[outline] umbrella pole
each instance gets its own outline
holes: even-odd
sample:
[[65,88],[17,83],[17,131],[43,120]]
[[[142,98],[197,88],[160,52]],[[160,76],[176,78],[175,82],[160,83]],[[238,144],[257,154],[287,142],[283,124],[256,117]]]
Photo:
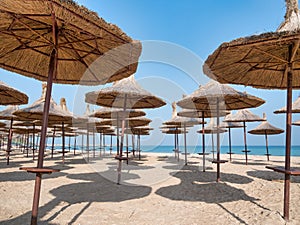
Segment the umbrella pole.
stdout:
[[184,123],[184,139],[185,153],[185,165],[187,165],[187,152],[186,139],[186,126]]
[[[128,165],[129,150],[129,142],[128,135],[126,132],[125,136],[126,134],[126,150],[127,164]],[[125,125],[127,130],[128,128],[128,121],[127,120]]]
[[29,155],[29,142],[30,138],[29,140],[30,136],[30,133],[28,129],[27,133],[27,137],[26,150],[26,156],[28,159]]
[[[96,149],[95,142],[95,129],[93,126],[93,158],[95,158],[95,147]],[[101,147],[100,149],[100,154],[101,152]],[[101,135],[100,136],[101,138]]]
[[82,136],[82,139],[81,142],[82,140],[81,147],[83,153],[84,145],[84,135],[83,132],[81,138]]
[[53,132],[52,145],[51,154],[51,158],[53,158],[54,149],[55,135],[56,131],[56,127],[54,126]]
[[132,143],[132,149],[133,155],[135,158],[135,151],[134,138],[134,134],[131,135],[132,139],[131,141]]
[[228,132],[229,138],[229,147],[230,161],[232,161],[232,152],[231,139],[231,129],[229,126],[228,130],[229,134]]
[[[120,155],[118,166],[118,175],[117,184],[120,184],[121,176],[122,157],[123,153],[123,144],[124,140],[125,124],[125,119],[126,118],[122,117],[121,139],[120,148],[120,153],[119,157]],[[125,93],[124,101],[124,105],[123,110],[125,115],[126,107],[127,96]]]
[[248,165],[248,153],[247,145],[247,141],[246,137],[247,139],[246,134],[246,123],[247,122],[243,121],[244,136],[244,141],[245,151],[244,149],[245,153],[246,165]]
[[62,122],[62,162],[64,166],[65,158],[65,133],[64,122]]
[[202,111],[202,145],[203,161],[203,171],[204,173],[206,169],[205,168],[205,137],[204,124],[205,120],[204,122],[204,111]]
[[140,132],[138,135],[138,146],[139,156],[139,160],[141,160],[141,154],[140,141]]
[[[290,164],[291,144],[291,133],[292,113],[292,74],[291,70],[289,70],[287,76],[287,105],[286,126],[286,142],[285,163],[285,169],[286,171],[290,171]],[[285,172],[284,192],[284,218],[289,221],[289,212],[290,192],[290,174],[286,173]]]
[[99,155],[101,158],[102,152],[101,154],[102,144],[102,135],[100,132],[99,137]]
[[36,148],[35,143],[35,124],[33,124],[33,136],[32,137],[33,141],[32,139],[33,144],[32,148],[33,154],[33,162],[35,159],[35,146]]
[[220,180],[220,132],[219,127],[220,123],[219,112],[219,100],[217,97],[217,182],[221,181]]
[[71,136],[69,136],[69,140],[68,147],[69,153],[71,150]]
[[[48,75],[46,95],[45,99],[44,110],[41,135],[40,142],[38,160],[37,167],[39,168],[43,168],[45,142],[47,131],[49,111],[51,94],[52,90],[53,77],[56,75],[57,63],[57,51],[54,47],[53,49],[50,56],[49,70]],[[35,185],[32,210],[31,225],[36,225],[37,223],[38,210],[40,194],[41,183],[42,177],[42,173],[36,173]],[[56,46],[58,37],[58,33],[57,24],[55,18],[54,12],[52,10],[52,17],[53,27],[52,25],[53,33],[53,40],[54,46]]]
[[105,133],[102,134],[103,140],[103,154],[105,157],[106,152],[105,154]]
[[117,113],[117,122],[116,120],[117,124],[117,155],[120,155],[119,142],[119,113]]
[[110,154],[112,154],[112,136],[114,135],[110,135]]
[[7,161],[7,165],[9,165],[9,160],[11,148],[12,138],[13,133],[12,128],[13,122],[13,118],[11,118],[9,132],[7,146],[7,155],[6,153]]
[[75,155],[76,148],[76,144],[77,138],[76,134],[75,132],[74,141],[74,147],[73,145],[74,157]]
[[212,131],[211,135],[212,141],[212,149],[213,157],[213,161],[215,159],[215,155],[214,142],[214,134]]
[[87,135],[86,146],[87,160],[88,163],[89,161],[89,125],[87,122],[87,132],[86,137]]
[[268,136],[266,131],[265,130],[265,135],[266,149],[267,157],[267,161],[269,161],[269,154],[268,141]]

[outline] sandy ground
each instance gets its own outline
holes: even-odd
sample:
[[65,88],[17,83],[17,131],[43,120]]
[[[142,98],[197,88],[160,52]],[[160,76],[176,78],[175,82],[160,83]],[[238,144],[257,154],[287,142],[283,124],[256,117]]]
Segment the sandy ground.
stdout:
[[[55,155],[55,159],[45,158],[45,166],[50,166],[61,170],[61,172],[43,176],[42,189],[39,212],[39,224],[98,224],[136,224],[140,225],[153,224],[184,224],[188,225],[197,224],[220,224],[224,225],[245,224],[300,225],[300,177],[292,177],[291,192],[290,215],[291,220],[287,223],[282,219],[283,207],[283,175],[266,169],[265,165],[284,165],[284,158],[271,156],[271,161],[267,162],[265,156],[249,156],[249,164],[245,165],[243,155],[234,155],[232,162],[221,165],[221,182],[216,183],[216,165],[209,162],[210,156],[206,162],[206,172],[202,171],[202,158],[196,154],[188,156],[188,166],[184,165],[182,154],[179,161],[171,154],[162,154],[144,153],[141,160],[130,160],[128,166],[125,161],[122,166],[121,186],[116,184],[117,174],[117,161],[108,155],[99,157],[99,151],[94,159],[91,152],[89,164],[79,152],[75,157],[72,153],[68,153],[63,166],[60,154]],[[12,153],[10,166],[6,166],[4,152],[0,152],[0,224],[29,224],[31,215],[32,199],[35,175],[18,170],[23,166],[36,166],[31,157],[27,159],[18,149]],[[300,168],[300,158],[294,157],[292,161],[294,167]],[[227,159],[228,155],[223,155],[221,159]]]

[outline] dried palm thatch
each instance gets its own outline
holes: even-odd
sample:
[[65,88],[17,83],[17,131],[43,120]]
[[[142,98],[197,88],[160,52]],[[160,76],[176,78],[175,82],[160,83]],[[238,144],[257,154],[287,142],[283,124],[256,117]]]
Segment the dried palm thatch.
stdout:
[[224,117],[224,119],[220,125],[221,128],[239,128],[244,126],[239,122],[227,122],[231,120],[232,116],[233,116],[231,112],[229,114]]
[[167,125],[171,125],[184,126],[190,125],[192,126],[197,124],[201,124],[201,120],[193,118],[183,117],[177,115],[176,104],[176,102],[173,102],[172,105],[172,118],[169,120],[164,122],[163,124]]
[[[58,56],[58,64],[57,73],[53,81],[57,83],[73,84],[94,85],[107,83],[127,77],[136,71],[138,59],[141,52],[141,43],[134,41],[116,26],[108,23],[101,18],[95,13],[82,6],[77,5],[73,0],[37,0],[33,1],[21,0],[9,1],[11,0],[1,0],[0,9],[1,29],[0,36],[1,41],[0,50],[0,67],[27,76],[43,81],[47,81],[49,57],[54,45],[56,45]],[[57,25],[58,38],[57,43],[53,43],[52,32],[53,18],[51,13],[54,12]]]
[[0,105],[16,105],[27,104],[28,102],[28,96],[25,94],[11,87],[4,83],[5,82],[0,81]]
[[237,91],[229,86],[224,84],[220,84],[215,81],[211,81],[203,86],[201,86],[195,91],[191,94],[185,97],[181,100],[177,102],[177,105],[183,108],[191,109],[204,110],[209,110],[216,111],[217,100],[219,103],[219,109],[224,110],[230,110],[257,107],[265,103],[265,101],[257,97],[248,94],[244,92]]
[[6,123],[2,122],[0,122],[0,127],[6,127]]
[[[42,120],[44,112],[45,96],[46,90],[46,86],[47,85],[43,84],[43,89],[41,97],[37,100],[31,105],[25,108],[17,110],[13,114],[24,120],[32,120],[30,121],[38,120]],[[51,98],[50,103],[49,114],[48,121],[55,122],[61,122],[72,121],[72,115],[68,114],[67,112],[62,110],[61,107],[58,106],[55,101]]]
[[155,108],[160,107],[166,104],[163,100],[155,96],[149,92],[143,89],[135,80],[133,75],[129,77],[116,82],[110,87],[104,88],[98,91],[90,92],[86,94],[85,99],[86,102],[102,106],[127,109]]
[[14,120],[18,120],[18,117],[13,114],[13,113],[19,109],[19,107],[15,105],[8,105],[4,110],[0,111],[0,119],[7,120],[9,120],[13,118]]
[[[177,113],[177,115],[182,117],[197,118],[208,118],[217,117],[217,111],[215,110],[197,110],[183,109],[183,110]],[[228,111],[222,110],[219,112],[219,116],[225,116],[230,112]]]
[[236,114],[231,116],[231,117],[223,121],[228,122],[251,122],[264,121],[267,119],[263,118],[259,117],[259,116],[254,114],[248,109],[241,109],[243,110],[238,110]]
[[[292,113],[300,113],[300,97],[298,97],[295,102],[292,103],[292,110],[291,108]],[[287,110],[286,106],[282,108],[273,112],[276,114],[286,113],[287,111]]]
[[284,132],[285,131],[272,125],[267,121],[263,121],[262,123],[255,128],[247,132],[251,134],[262,135],[266,135],[264,134],[273,135],[280,134]]
[[[211,119],[209,124],[206,127],[205,125],[204,132],[206,134],[214,134],[223,133],[227,132],[227,130],[223,128],[219,128],[214,124],[214,120],[212,119]],[[200,130],[196,132],[201,133],[204,131]]]
[[161,131],[162,133],[171,134],[181,134],[188,133],[188,131],[184,131],[183,129],[175,128],[177,129],[170,128],[168,129],[162,129]]
[[127,118],[145,116],[146,114],[146,113],[140,110],[132,109],[128,109],[124,111],[123,109],[119,108],[113,108],[105,107],[101,107],[94,112],[90,114],[90,117],[109,118],[115,119],[120,118]]
[[292,124],[298,126],[300,126],[300,120],[298,121],[292,123]]

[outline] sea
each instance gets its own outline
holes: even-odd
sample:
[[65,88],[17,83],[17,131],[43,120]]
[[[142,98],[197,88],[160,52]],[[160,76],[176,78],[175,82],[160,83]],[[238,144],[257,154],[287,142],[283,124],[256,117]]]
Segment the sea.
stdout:
[[[142,152],[146,153],[147,152],[152,153],[150,152],[157,153],[173,153],[174,147],[175,146],[165,145],[160,145],[158,146],[141,146],[141,148]],[[246,147],[250,152],[247,154],[252,155],[265,155],[266,153],[266,147],[264,146],[258,146],[250,145]],[[269,154],[270,154],[274,156],[284,156],[285,154],[285,146],[269,146]],[[201,152],[202,152],[202,146],[187,146],[187,152],[191,154],[195,154]],[[235,154],[244,154],[243,149],[244,151],[244,146],[232,146],[231,151]],[[300,156],[300,146],[292,146],[291,151],[291,155],[294,156]],[[212,148],[211,146],[206,146],[205,148],[205,152],[207,153],[211,153],[214,151],[216,151],[216,147]],[[221,154],[227,154],[229,151],[229,146],[221,146]],[[85,150],[85,147],[82,148],[81,146],[76,146],[76,150]],[[184,146],[179,146],[179,150],[184,153]],[[70,150],[74,151],[74,146],[71,146],[70,148],[66,146],[66,150],[70,149]],[[55,150],[61,150],[61,146],[55,146]],[[112,146],[112,152],[116,152],[116,146]],[[109,151],[109,146],[105,146],[105,151]],[[99,151],[99,147],[100,146],[96,147],[96,151]],[[129,150],[131,150],[131,146],[129,146]],[[91,152],[92,151],[92,147],[90,147]],[[49,150],[50,146],[48,146]]]

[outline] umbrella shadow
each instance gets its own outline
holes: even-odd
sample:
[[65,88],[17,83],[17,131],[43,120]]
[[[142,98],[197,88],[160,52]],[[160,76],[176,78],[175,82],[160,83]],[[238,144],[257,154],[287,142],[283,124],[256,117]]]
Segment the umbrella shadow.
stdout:
[[[209,172],[202,173],[198,171],[185,170],[172,175],[180,179],[181,180],[180,184],[171,186],[163,187],[157,190],[155,193],[161,196],[172,200],[185,201],[195,201],[209,203],[220,203],[231,202],[241,200],[250,201],[254,201],[259,200],[247,195],[242,189],[239,189],[231,186],[224,182],[218,182],[220,183],[213,182],[207,183],[215,178],[215,173]],[[252,181],[252,179],[245,177],[241,176],[237,176],[233,174],[221,174],[221,179],[226,182],[243,183],[248,183]]]
[[[284,182],[284,174],[282,173],[278,173],[273,171],[259,170],[251,170],[253,171],[248,171],[247,174],[248,175],[251,177],[253,177],[269,181],[275,181]],[[291,182],[294,183],[300,183],[300,176],[291,176]]]
[[[67,178],[74,180],[78,180],[77,182],[70,184],[63,185],[51,190],[50,192],[55,198],[39,208],[39,218],[46,218],[38,220],[38,224],[54,224],[56,218],[71,206],[75,204],[85,204],[77,213],[73,214],[68,224],[74,223],[84,212],[85,210],[89,208],[92,203],[97,202],[119,202],[142,198],[147,196],[151,193],[152,187],[133,185],[119,185],[105,178],[97,173],[82,173],[80,174],[75,174],[67,175]],[[30,224],[31,211],[12,219],[4,221],[3,222],[8,225],[23,224]],[[52,209],[59,207],[63,204],[64,206],[55,211]],[[54,213],[50,213],[54,211]]]

